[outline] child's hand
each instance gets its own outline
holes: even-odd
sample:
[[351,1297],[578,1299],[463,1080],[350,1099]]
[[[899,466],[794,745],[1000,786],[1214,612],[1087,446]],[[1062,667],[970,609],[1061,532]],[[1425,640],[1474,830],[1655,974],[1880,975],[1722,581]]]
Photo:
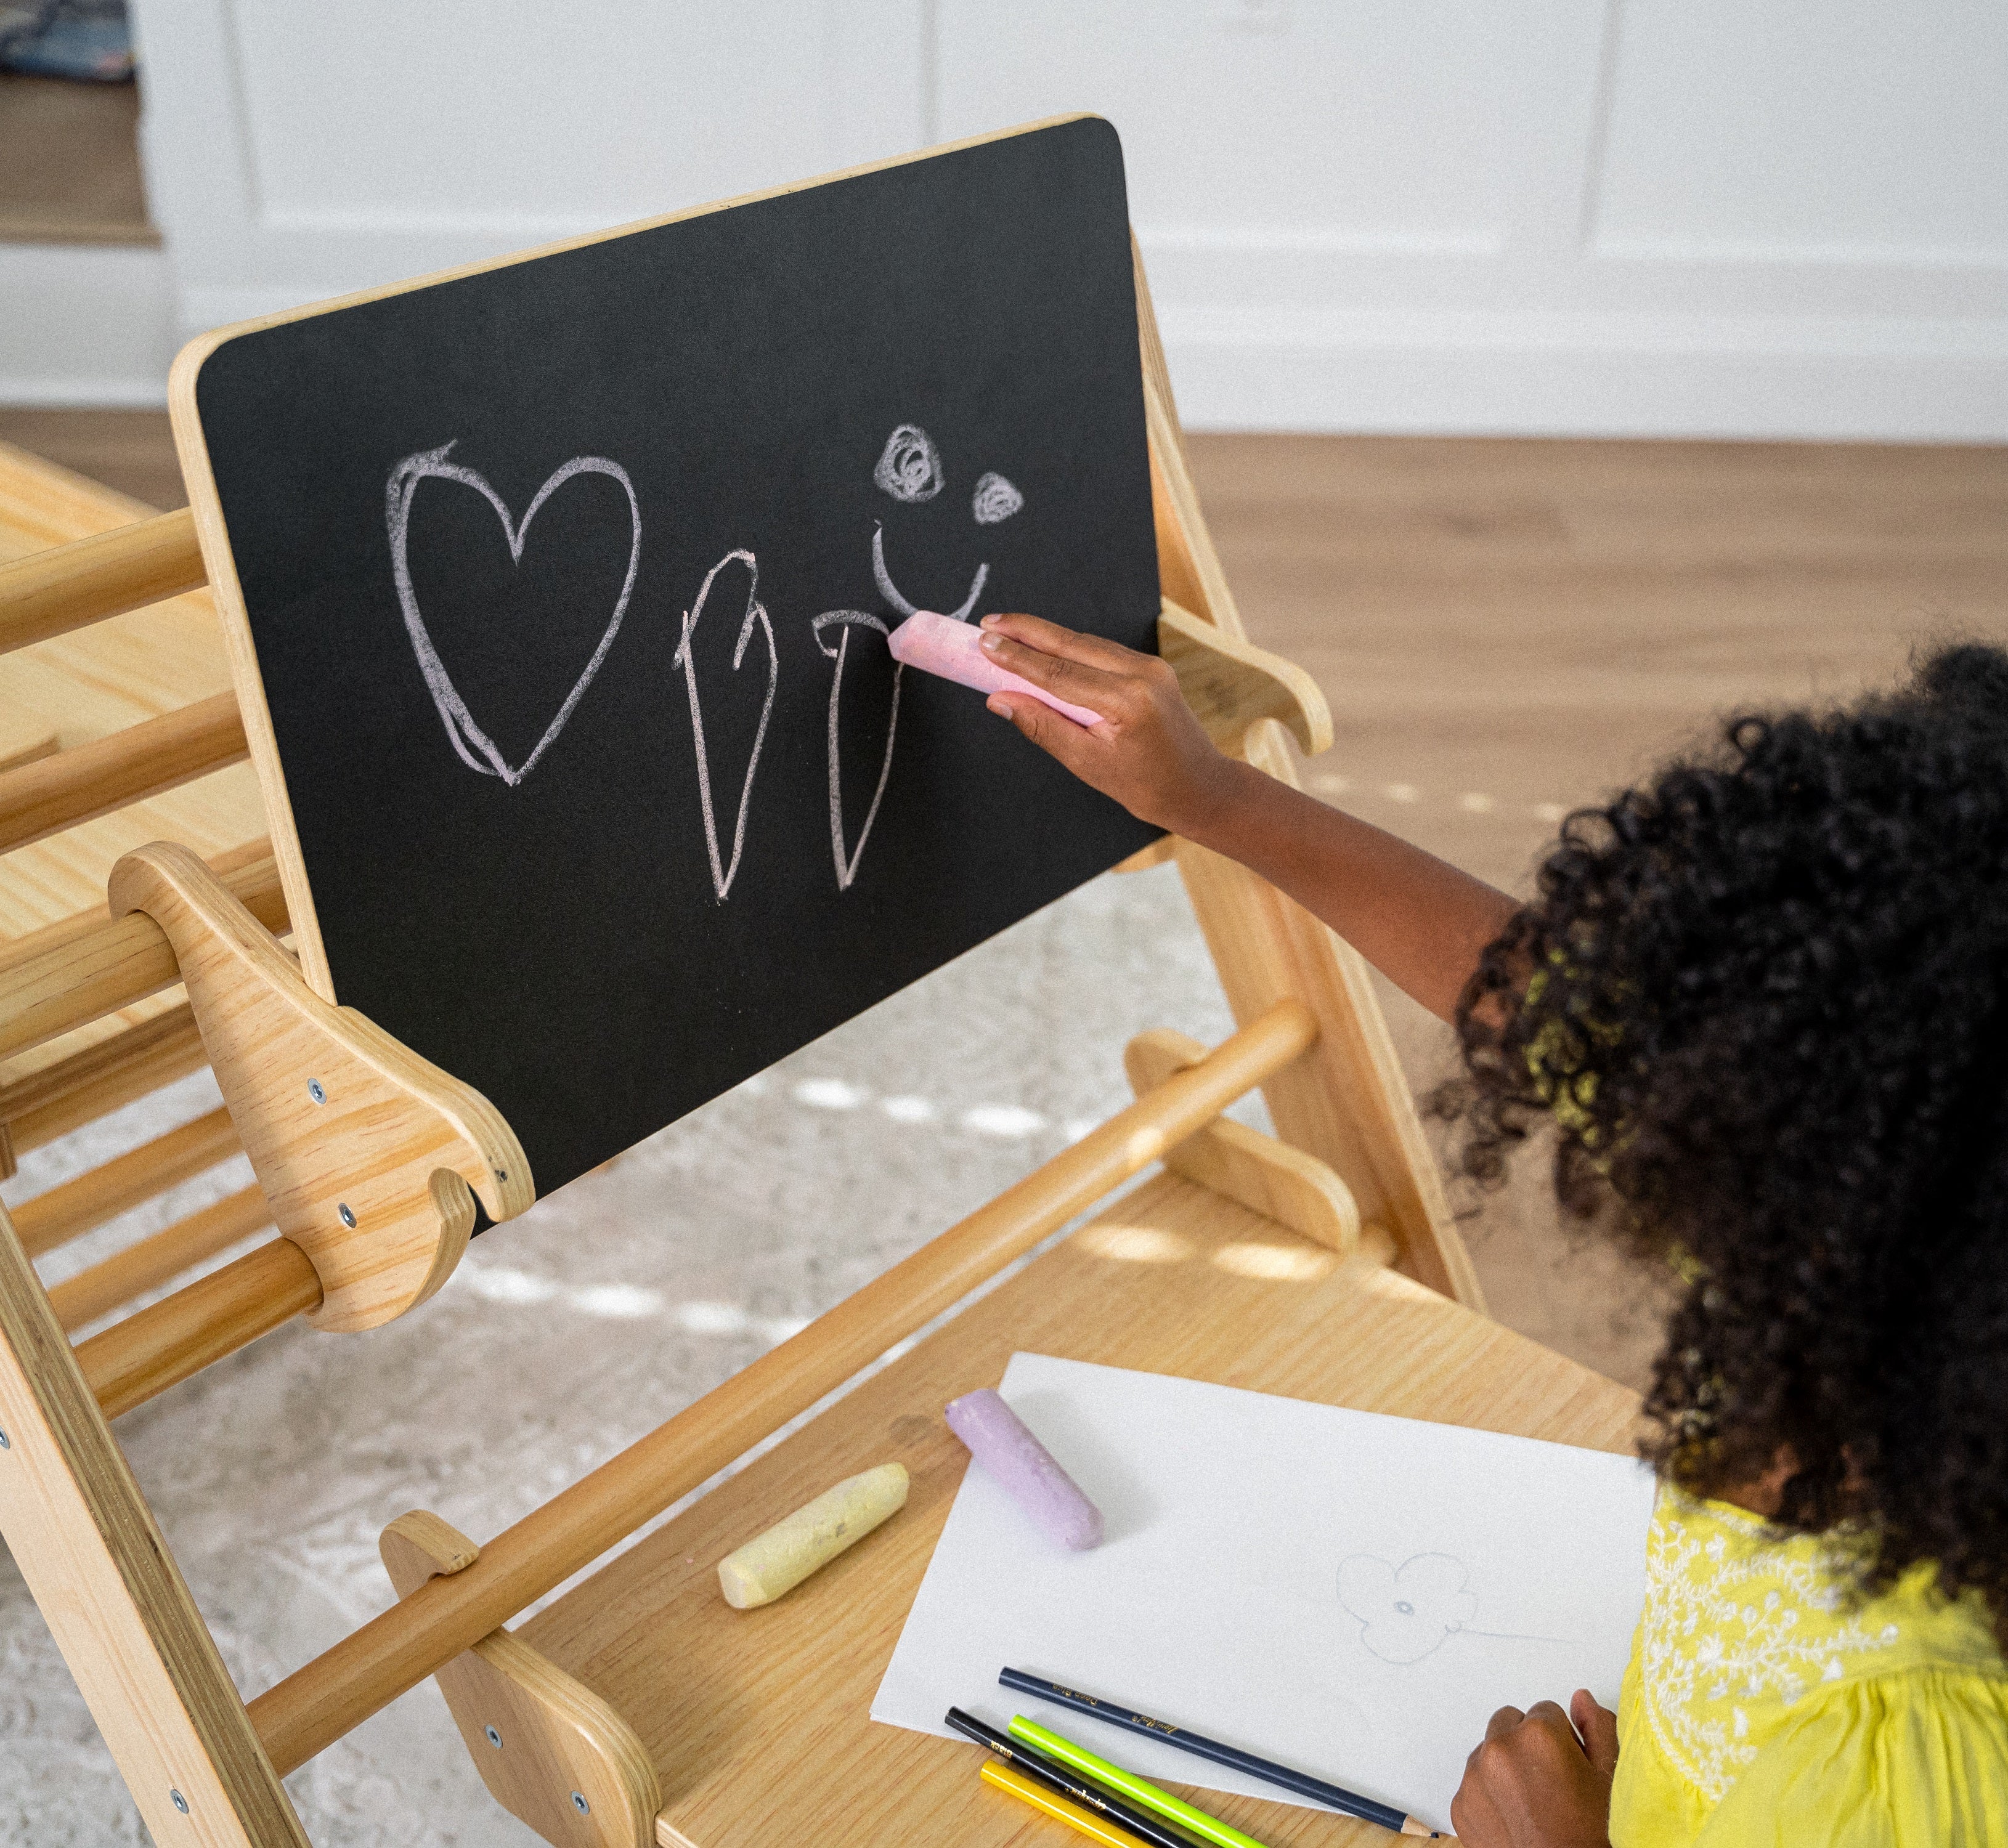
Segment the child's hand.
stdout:
[[1084,728],[1030,696],[999,691],[989,696],[987,705],[1087,783],[1121,804],[1138,818],[1173,832],[1190,836],[1224,803],[1235,768],[1214,746],[1186,705],[1172,670],[1159,659],[1026,614],[985,616],[982,647],[999,664],[1066,701],[1102,715],[1101,724]]
[[1580,1689],[1572,1698],[1569,1715],[1552,1701],[1538,1702],[1525,1713],[1508,1706],[1494,1714],[1483,1741],[1472,1754],[1451,1812],[1453,1827],[1465,1848],[1607,1848],[1610,1790],[1618,1754],[1615,1716]]

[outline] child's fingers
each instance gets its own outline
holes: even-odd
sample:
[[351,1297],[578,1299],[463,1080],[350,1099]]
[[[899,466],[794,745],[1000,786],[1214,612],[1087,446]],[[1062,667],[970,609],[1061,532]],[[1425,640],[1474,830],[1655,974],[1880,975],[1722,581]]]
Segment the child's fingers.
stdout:
[[1049,655],[1116,673],[1134,671],[1141,663],[1154,659],[1105,638],[1069,629],[1046,620],[1020,613],[986,614],[979,625],[986,631],[1002,634]]
[[999,693],[991,694],[986,702],[988,711],[1011,722],[1022,734],[1077,775],[1081,774],[1084,761],[1082,744],[1091,734],[1031,695]]
[[1130,677],[1069,657],[1055,655],[1015,641],[998,631],[985,633],[982,644],[985,653],[994,662],[1034,685],[1048,690],[1069,703],[1088,706],[1107,716],[1125,701]]
[[1616,1715],[1601,1705],[1587,1690],[1578,1690],[1573,1695],[1570,1706],[1571,1717],[1582,1739],[1587,1755],[1600,1772],[1607,1777],[1614,1775],[1619,1751]]

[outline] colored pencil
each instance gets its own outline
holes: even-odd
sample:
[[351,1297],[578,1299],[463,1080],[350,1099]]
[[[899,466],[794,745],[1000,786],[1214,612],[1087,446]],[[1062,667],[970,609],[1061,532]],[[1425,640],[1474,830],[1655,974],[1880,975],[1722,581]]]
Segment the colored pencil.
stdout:
[[960,1708],[951,1707],[946,1715],[946,1723],[982,1745],[1034,1781],[1127,1830],[1152,1848],[1194,1848],[1190,1838],[1113,1795],[1062,1765],[1013,1740]]
[[1164,1741],[1189,1752],[1401,1834],[1433,1838],[1437,1832],[1398,1808],[1162,1721],[1022,1671],[1008,1668],[1000,1672],[1000,1684]]
[[993,1760],[986,1760],[980,1769],[982,1779],[1109,1848],[1138,1848],[1138,1839],[1013,1768]]
[[1091,1778],[1137,1804],[1177,1824],[1218,1848],[1265,1848],[1265,1845],[1231,1825],[1098,1756],[1045,1727],[1019,1715],[1011,1720],[1009,1737]]

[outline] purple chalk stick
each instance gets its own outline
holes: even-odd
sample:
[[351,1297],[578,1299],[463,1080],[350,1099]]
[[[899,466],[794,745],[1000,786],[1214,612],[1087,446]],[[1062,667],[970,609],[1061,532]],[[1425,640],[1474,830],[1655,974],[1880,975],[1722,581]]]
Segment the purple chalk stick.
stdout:
[[1069,1549],[1084,1550],[1096,1546],[1104,1535],[1102,1515],[995,1390],[982,1389],[960,1397],[945,1408],[947,1423],[976,1458],[1051,1541]]

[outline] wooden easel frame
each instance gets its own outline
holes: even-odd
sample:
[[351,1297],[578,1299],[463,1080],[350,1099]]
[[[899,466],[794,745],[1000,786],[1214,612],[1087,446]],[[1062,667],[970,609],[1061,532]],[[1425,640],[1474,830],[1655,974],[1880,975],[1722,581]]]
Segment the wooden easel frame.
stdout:
[[[1363,963],[1328,930],[1242,867],[1181,842],[1172,846],[1239,1029],[1212,1053],[1160,1034],[1132,1044],[1134,1104],[483,1549],[424,1514],[394,1522],[384,1542],[399,1603],[246,1706],[233,1687],[110,1431],[109,1418],[298,1313],[336,1330],[369,1327],[424,1301],[458,1261],[477,1194],[498,1221],[529,1203],[529,1172],[511,1133],[485,1101],[332,1000],[239,591],[198,432],[180,422],[195,510],[88,543],[88,555],[0,574],[0,643],[55,634],[208,576],[224,613],[242,694],[242,730],[266,789],[278,877],[301,951],[298,967],[274,940],[271,863],[219,874],[182,849],[151,847],[122,863],[112,882],[114,923],[43,934],[30,979],[0,970],[0,1043],[22,1017],[47,1034],[179,977],[281,1234],[260,1252],[72,1351],[5,1212],[0,1231],[0,1523],[157,1842],[304,1843],[279,1779],[421,1679],[437,1671],[465,1730],[472,1700],[503,1701],[536,1749],[499,1772],[469,1744],[497,1795],[555,1843],[653,1840],[653,1770],[620,1716],[502,1628],[510,1619],[1119,1184],[1159,1158],[1213,1195],[1363,1262],[1391,1260],[1420,1283],[1476,1309],[1481,1303]],[[1140,260],[1137,284],[1168,655],[1218,739],[1275,776],[1294,779],[1288,734],[1308,750],[1329,742],[1329,717],[1306,676],[1250,645],[1198,509]],[[1218,1120],[1228,1104],[1260,1086],[1278,1128],[1273,1140]],[[212,335],[177,362],[175,390],[184,403]]]

